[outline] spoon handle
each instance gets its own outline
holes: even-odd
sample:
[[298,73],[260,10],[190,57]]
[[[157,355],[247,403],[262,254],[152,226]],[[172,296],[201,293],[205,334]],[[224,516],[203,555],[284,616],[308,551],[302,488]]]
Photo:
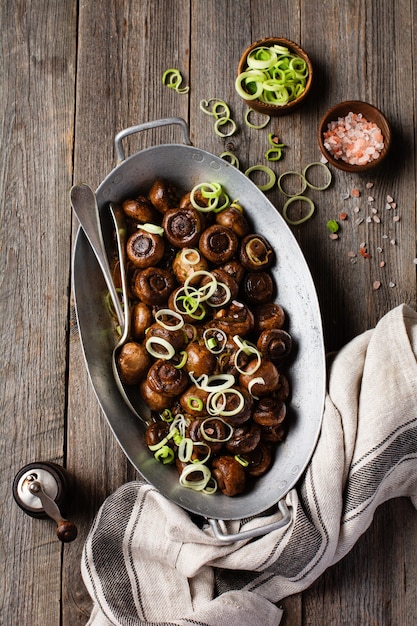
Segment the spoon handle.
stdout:
[[73,186],[70,193],[71,202],[73,210],[87,238],[99,264],[113,303],[114,308],[120,325],[123,330],[125,326],[125,319],[123,310],[113,280],[104,244],[101,228],[99,214],[96,197],[94,191],[87,184],[83,183],[82,184]]

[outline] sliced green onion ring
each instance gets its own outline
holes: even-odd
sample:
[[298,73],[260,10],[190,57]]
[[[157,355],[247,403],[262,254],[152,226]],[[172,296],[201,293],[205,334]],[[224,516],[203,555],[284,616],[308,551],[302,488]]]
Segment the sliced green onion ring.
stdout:
[[221,307],[228,303],[230,301],[231,297],[231,291],[229,287],[224,283],[219,281],[216,286],[219,287],[224,290],[224,296],[221,302],[217,302],[215,303],[211,302],[207,303],[213,308]]
[[281,146],[277,146],[276,148],[272,148],[267,150],[265,153],[265,158],[269,161],[277,161],[281,159],[282,155],[282,151]]
[[[200,462],[193,464],[187,465],[183,470],[179,478],[180,485],[197,491],[202,491],[207,485],[211,477],[211,473],[209,468],[205,465]],[[188,476],[196,472],[200,472],[202,476],[197,480],[189,480]]]
[[274,185],[276,181],[276,175],[274,171],[267,166],[261,165],[255,165],[250,167],[245,171],[245,175],[250,178],[250,174],[256,171],[264,173],[268,176],[268,181],[264,184],[257,184],[257,187],[262,191],[266,191],[271,189]]
[[250,117],[256,113],[258,115],[263,115],[256,112],[255,113],[253,109],[249,108],[245,111],[244,120],[247,126],[256,130],[259,130],[265,128],[269,123],[271,118],[268,114],[264,115],[266,119],[262,122],[258,124],[254,124],[254,123],[250,121]]
[[176,369],[182,369],[185,365],[187,361],[188,357],[188,353],[184,350],[179,353],[179,354],[181,358],[179,362],[177,364],[173,364]]
[[163,235],[164,231],[165,230],[161,227],[155,224],[151,223],[146,223],[144,224],[139,224],[137,225],[137,229],[143,230],[150,233],[154,234]]
[[[167,360],[171,359],[175,355],[175,350],[173,346],[166,339],[159,337],[149,337],[144,345],[149,353],[156,358],[159,358]],[[153,345],[157,345],[163,348],[166,352],[159,352],[158,350],[154,349]]]
[[175,454],[173,450],[173,449],[168,446],[165,445],[157,450],[154,455],[154,458],[164,464],[171,464],[174,462],[175,458]]
[[179,93],[185,94],[190,90],[189,86],[181,87],[183,79],[181,72],[175,68],[169,68],[164,72],[162,76],[162,80],[163,84]]
[[[305,222],[312,217],[315,209],[315,205],[311,199],[305,196],[299,195],[301,196],[293,196],[289,198],[285,203],[282,210],[285,221],[289,224],[295,226],[299,225]],[[306,202],[310,207],[309,212],[303,217],[298,220],[291,220],[288,216],[287,211],[288,213],[288,208],[294,201]]]
[[202,457],[204,458],[192,460],[193,463],[206,463],[209,459],[211,455],[211,450],[210,446],[206,443],[202,441],[200,442],[193,442],[194,446],[194,450],[196,453],[196,448],[200,447],[204,447],[206,451],[206,456]]
[[[211,408],[210,414],[215,414],[214,411],[217,411],[217,415],[226,416],[224,417],[231,416],[238,414],[244,406],[245,401],[242,393],[238,390],[234,388],[230,388],[223,391],[217,391],[210,394],[207,403],[207,407]],[[227,403],[227,394],[232,395],[238,396],[239,400],[239,404],[235,408],[230,410],[226,410],[225,407]],[[221,404],[219,408],[217,403],[220,398]]]
[[235,454],[234,459],[244,467],[247,467],[249,464],[249,462],[241,456],[240,455],[236,455]]
[[192,266],[198,264],[201,259],[201,256],[199,250],[194,248],[183,248],[181,251],[180,256],[181,260]]
[[180,436],[181,438],[185,436],[185,433],[188,426],[188,421],[186,417],[182,413],[178,413],[174,418],[171,424],[170,428],[170,432],[174,431],[173,437]]
[[[306,181],[307,185],[311,188],[315,190],[323,190],[327,189],[330,185],[332,181],[332,174],[330,170],[325,163],[321,162],[312,162],[305,167],[303,171],[303,175]],[[322,167],[327,175],[327,179],[325,183],[321,186],[317,186],[312,184],[307,178],[307,173],[309,169],[317,166]]]
[[[288,171],[283,173],[279,176],[277,185],[279,189],[282,193],[288,197],[292,197],[299,196],[304,192],[307,186],[307,182],[303,174],[296,171]],[[301,181],[301,189],[294,193],[290,193],[284,190],[282,183],[285,177],[298,177]]]
[[211,476],[206,486],[206,487],[201,490],[204,494],[210,495],[214,494],[217,490],[218,488],[218,484],[216,480],[213,476]]
[[252,389],[255,384],[258,384],[265,385],[265,381],[263,377],[257,377],[249,381],[248,387],[248,391],[254,399],[260,399],[252,393]]
[[[155,313],[154,317],[156,321],[164,328],[168,330],[178,330],[184,326],[184,320],[181,314],[174,310],[163,308],[165,309],[160,309]],[[164,317],[169,317],[174,318],[178,321],[174,324],[169,324],[164,321]]]
[[[227,103],[223,100],[218,98],[211,98],[208,100],[200,100],[199,107],[203,113],[217,118],[220,117],[225,117],[230,118],[230,108]],[[223,112],[219,114],[216,109],[220,106],[223,107]],[[209,108],[210,103],[214,103],[213,104],[210,110]]]
[[[210,442],[215,443],[226,442],[230,440],[233,434],[234,430],[231,424],[227,422],[220,417],[208,417],[202,421],[200,427],[200,431],[203,438]],[[213,422],[215,418],[224,424],[230,430],[226,438],[222,439],[215,438],[208,435],[205,429],[206,422]]]
[[231,374],[222,373],[220,374],[214,374],[207,376],[206,380],[200,384],[200,388],[208,392],[218,392],[223,391],[230,388],[235,382],[235,377]]
[[202,411],[204,404],[201,398],[199,398],[195,396],[191,396],[187,398],[187,405],[190,410],[195,411]]
[[180,446],[179,444],[177,455],[178,455],[178,459],[182,462],[188,463],[191,459],[193,453],[194,443],[190,437],[184,437],[181,441]]
[[[214,124],[214,131],[218,136],[223,138],[228,137],[232,135],[236,132],[237,128],[236,122],[231,118],[225,118],[219,117],[221,118],[217,118]],[[220,131],[219,127],[226,124],[230,124],[231,128],[226,132]]]
[[[227,342],[227,336],[225,332],[219,329],[215,328],[207,328],[203,333],[203,339],[207,348],[214,354],[218,354],[222,352]],[[210,340],[214,339],[216,343],[215,346],[210,345]],[[219,337],[220,336],[221,340],[219,343]]]
[[153,444],[148,446],[149,450],[153,452],[166,445],[167,445],[168,441],[176,435],[180,433],[174,424],[171,424],[170,430],[166,436],[159,442],[157,444]]
[[225,160],[238,169],[239,169],[240,165],[240,163],[238,157],[233,153],[229,151],[223,151],[218,157],[224,160]]
[[165,408],[160,414],[161,419],[166,422],[168,423],[172,422],[173,418],[171,410],[169,408]]

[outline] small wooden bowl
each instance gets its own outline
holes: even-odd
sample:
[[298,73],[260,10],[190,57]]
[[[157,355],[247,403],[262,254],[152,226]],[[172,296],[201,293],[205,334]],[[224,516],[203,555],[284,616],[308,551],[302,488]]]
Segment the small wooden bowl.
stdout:
[[[380,164],[385,157],[389,149],[391,142],[391,127],[386,117],[377,108],[367,102],[353,101],[345,101],[336,105],[329,109],[320,121],[318,132],[318,142],[321,151],[330,164],[339,169],[348,172],[363,172],[375,167]],[[337,121],[339,117],[344,118],[351,112],[356,113],[361,113],[367,121],[375,123],[381,131],[384,139],[384,146],[378,158],[370,162],[360,165],[350,164],[340,158],[336,159],[324,146],[324,134],[328,129],[328,124],[334,121]]]
[[265,103],[257,99],[253,100],[243,98],[244,102],[252,109],[263,114],[273,116],[280,116],[290,113],[299,106],[306,98],[311,88],[313,76],[313,68],[310,59],[304,50],[297,44],[285,38],[279,38],[271,37],[262,39],[252,44],[245,50],[240,59],[238,66],[238,75],[247,69],[246,59],[249,53],[255,48],[260,46],[269,47],[275,44],[281,45],[287,47],[290,51],[303,59],[307,63],[308,71],[308,76],[306,86],[304,92],[297,98],[285,105],[281,106]]

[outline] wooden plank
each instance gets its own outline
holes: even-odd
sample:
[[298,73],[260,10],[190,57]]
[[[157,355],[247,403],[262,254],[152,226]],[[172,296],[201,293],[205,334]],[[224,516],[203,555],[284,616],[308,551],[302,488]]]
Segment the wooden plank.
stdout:
[[[403,95],[401,85],[407,84],[408,91],[412,72],[412,60],[404,57],[404,51],[411,49],[410,15],[414,8],[407,2],[397,4],[393,15],[378,2],[345,4],[342,12],[336,4],[326,3],[322,8],[322,20],[314,21],[314,5],[306,3],[301,22],[306,25],[304,37],[320,72],[316,86],[317,118],[333,103],[347,99],[363,99],[371,102],[383,110],[391,121],[394,133],[394,145],[386,163],[381,169],[362,177],[336,172],[333,189],[325,195],[318,208],[323,217],[301,235],[300,240],[309,260],[320,296],[328,347],[335,350],[355,335],[373,326],[385,312],[404,301],[415,308],[416,303],[414,258],[415,254],[415,163],[413,153],[413,100]],[[416,529],[408,501],[399,500],[385,505],[377,512],[373,525],[344,560],[326,573],[312,588],[303,594],[303,624],[323,623],[346,624],[410,624],[415,622],[415,603],[404,585],[401,570],[410,568],[410,578],[415,580],[415,569],[403,561],[407,546],[413,545]],[[350,216],[343,226],[339,241],[332,242],[324,237],[325,219],[336,218],[341,209]],[[324,20],[339,36],[328,38],[328,46],[323,46],[320,39]],[[349,251],[357,252],[364,241],[372,258],[363,260],[359,255],[349,261]],[[342,199],[344,192],[350,192],[355,186],[361,190],[361,199]],[[398,210],[386,210],[386,195],[391,195],[397,204]],[[313,144],[315,126],[307,133],[306,144]],[[374,223],[371,207],[377,208],[381,223]],[[373,290],[372,283],[377,280],[381,282],[379,290]],[[400,215],[401,222],[392,222],[393,214]],[[365,184],[370,180],[375,186],[367,191]],[[393,527],[401,530],[393,541]],[[363,224],[356,224],[357,217],[364,217]],[[375,197],[375,202],[368,203],[368,196]],[[359,213],[354,213],[354,206],[360,207]],[[410,88],[415,94],[415,84]]]
[[2,77],[1,136],[2,151],[0,181],[1,265],[1,293],[2,381],[0,435],[1,464],[0,497],[2,513],[1,550],[6,571],[0,587],[1,623],[6,624],[40,624],[51,626],[60,624],[61,560],[62,546],[56,538],[54,522],[31,519],[14,504],[11,495],[13,477],[22,466],[34,461],[49,460],[64,464],[66,375],[66,343],[70,256],[68,246],[71,222],[65,197],[71,180],[72,137],[74,108],[76,2],[52,3],[19,1],[14,3],[1,3],[0,16],[2,40],[1,73]]
[[[161,82],[163,72],[170,67],[178,67],[184,75],[184,84],[188,83],[189,10],[188,2],[182,1],[174,4],[167,0],[141,2],[129,1],[114,3],[104,0],[80,5],[79,24],[74,168],[74,180],[88,182],[95,189],[116,164],[113,141],[117,132],[132,125],[173,116],[188,117],[188,97],[179,95],[166,87]],[[119,486],[138,476],[117,444],[100,410],[87,376],[77,329],[74,323],[71,336],[68,423],[68,465],[78,477],[80,490],[75,502],[76,520],[79,526],[79,540],[65,555],[63,570],[64,601],[63,606],[63,625],[84,624],[91,609],[91,601],[80,578],[79,571],[82,547],[93,518],[105,498]],[[166,142],[181,141],[176,127],[167,127],[138,134],[122,142],[127,156],[141,149]],[[106,19],[98,20],[96,15],[105,15]]]

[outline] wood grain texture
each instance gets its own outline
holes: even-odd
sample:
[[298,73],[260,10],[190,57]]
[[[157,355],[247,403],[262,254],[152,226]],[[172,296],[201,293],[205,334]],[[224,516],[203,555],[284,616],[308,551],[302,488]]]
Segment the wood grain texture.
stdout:
[[[413,0],[346,0],[279,0],[98,0],[94,2],[21,0],[0,3],[1,53],[0,264],[2,357],[1,364],[0,431],[1,556],[7,570],[0,587],[0,625],[76,626],[86,623],[92,604],[81,579],[80,562],[83,544],[96,512],[108,494],[136,475],[113,437],[92,390],[84,365],[71,292],[71,256],[78,225],[71,215],[68,193],[73,182],[85,181],[95,188],[116,165],[114,137],[122,128],[174,115],[189,121],[192,143],[216,155],[229,149],[239,157],[242,169],[264,161],[268,131],[277,134],[285,146],[283,159],[272,166],[278,174],[290,170],[301,171],[309,163],[320,160],[316,128],[326,109],[344,99],[365,99],[380,108],[392,123],[394,143],[385,163],[371,174],[357,176],[333,170],[333,184],[325,191],[308,191],[317,208],[313,220],[293,229],[311,269],[321,305],[327,350],[337,350],[354,336],[374,326],[383,314],[403,301],[416,308],[416,117],[416,9]],[[413,549],[417,528],[416,512],[405,498],[386,503],[377,511],[374,522],[349,554],[303,593],[284,600],[283,626],[307,626],[311,624],[385,626],[417,623],[417,561]],[[274,118],[263,132],[247,127],[243,120],[246,109],[233,84],[240,55],[251,42],[267,36],[283,36],[304,46],[314,63],[314,86],[304,106],[289,116]],[[11,484],[19,467],[38,459],[56,461],[68,467],[77,487],[71,503],[71,517],[80,528],[77,541],[64,547],[55,539],[54,522],[34,520],[24,515],[12,501]],[[212,120],[199,109],[200,100],[216,97],[228,101],[239,132],[223,139],[214,134]],[[169,127],[136,134],[124,141],[126,156],[155,144],[183,141],[177,128]],[[191,90],[182,96],[162,85],[161,74],[169,67],[179,68]],[[329,240],[326,222],[337,218],[341,225],[339,240]],[[279,212],[286,199],[276,187],[267,194]],[[393,197],[397,208],[386,208],[388,194]],[[349,194],[355,187],[361,191],[358,200]],[[358,254],[363,243],[371,258]]]

